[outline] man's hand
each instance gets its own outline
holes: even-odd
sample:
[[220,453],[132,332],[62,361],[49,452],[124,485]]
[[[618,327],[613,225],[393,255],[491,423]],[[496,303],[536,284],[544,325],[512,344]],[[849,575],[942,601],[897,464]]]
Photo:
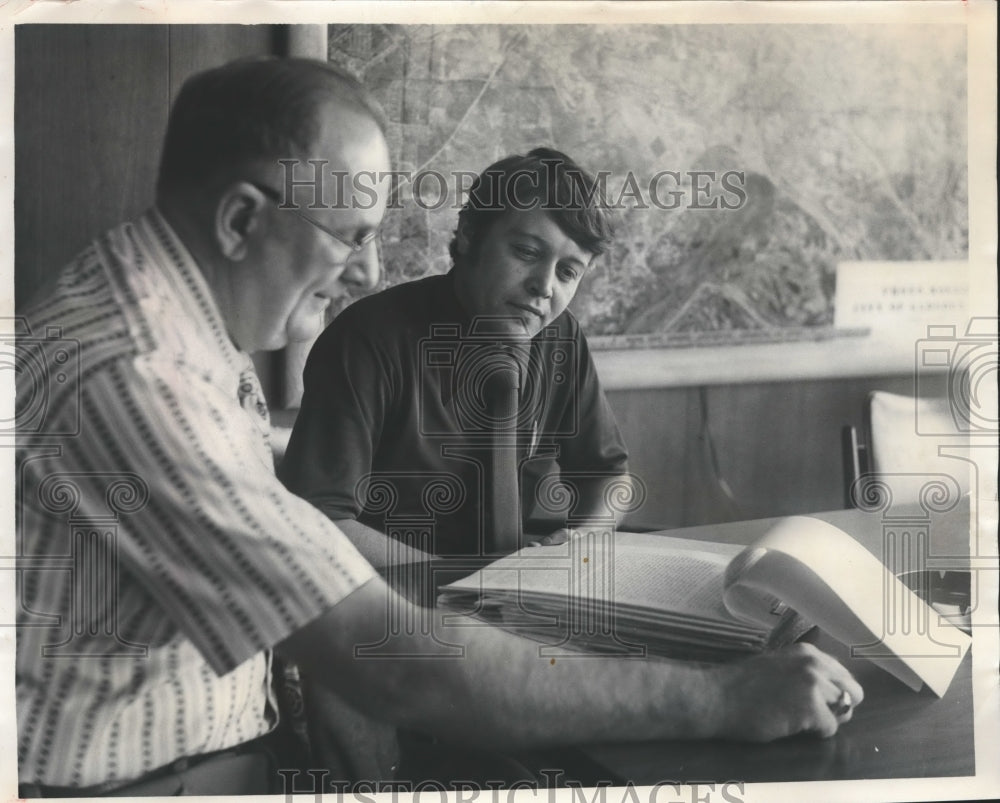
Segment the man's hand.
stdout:
[[561,528],[548,535],[538,537],[532,536],[526,541],[527,546],[545,546],[556,545],[565,543],[574,538],[581,537],[582,533],[579,529]]
[[[853,707],[863,700],[863,690],[850,673],[836,660],[809,644],[798,644],[775,652],[723,667],[724,676],[718,710],[721,726],[717,735],[751,741],[767,741],[802,732],[814,732],[825,738],[834,735],[840,724],[851,720]],[[849,703],[841,713],[836,710],[849,698]]]
[[583,538],[589,531],[604,532],[608,530],[609,526],[605,521],[592,525],[582,524],[574,528],[561,528],[545,536],[530,536],[526,543],[527,546],[546,546],[562,544],[574,539]]

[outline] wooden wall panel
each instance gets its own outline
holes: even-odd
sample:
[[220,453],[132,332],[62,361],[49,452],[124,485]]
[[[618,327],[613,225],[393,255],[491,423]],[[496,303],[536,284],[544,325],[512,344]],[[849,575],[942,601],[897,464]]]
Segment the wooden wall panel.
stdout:
[[[194,73],[243,56],[271,54],[276,38],[275,26],[213,25],[18,25],[15,36],[15,304],[20,305],[94,237],[109,228],[138,215],[154,201],[156,173],[170,107],[184,80]],[[273,354],[254,358],[268,397],[277,398]]]
[[17,25],[15,36],[15,302],[21,305],[51,272],[56,271],[93,237],[105,229],[135,215],[151,203],[160,140],[167,118],[168,32],[165,26],[63,25]]
[[170,105],[184,79],[195,72],[242,56],[271,53],[274,39],[274,26],[210,25],[18,25],[15,36],[15,215],[16,303],[21,304],[40,284],[97,234],[141,212],[152,203],[160,151]]
[[[609,391],[608,396],[630,451],[631,470],[647,485],[647,502],[627,523],[639,527],[671,527],[828,510],[841,507],[843,498],[840,433],[843,424],[862,427],[865,398],[872,389],[912,395],[913,383],[909,376],[897,376],[680,388]],[[732,491],[732,500],[719,485],[720,475]],[[702,402],[707,413],[707,429],[702,426]],[[714,444],[717,472],[711,456],[710,443]]]
[[265,55],[273,52],[277,33],[274,25],[174,25],[169,27],[169,101],[174,99],[185,79],[194,73],[217,66],[238,58],[254,55]]
[[631,470],[647,487],[647,498],[643,507],[628,519],[635,526],[681,526],[684,521],[684,497],[687,481],[683,471],[688,462],[688,431],[693,424],[689,418],[689,388],[669,388],[608,392],[608,396],[629,449]]

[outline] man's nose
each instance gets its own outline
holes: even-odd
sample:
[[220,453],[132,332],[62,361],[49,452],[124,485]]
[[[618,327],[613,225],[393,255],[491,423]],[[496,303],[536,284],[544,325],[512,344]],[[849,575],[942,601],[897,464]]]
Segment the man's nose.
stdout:
[[363,247],[360,251],[351,254],[340,277],[340,281],[354,293],[363,293],[372,291],[377,285],[380,277],[380,263],[378,249],[374,241]]
[[556,266],[555,261],[542,260],[536,265],[527,278],[527,285],[529,292],[533,295],[544,298],[548,298],[552,295],[555,278],[555,270]]

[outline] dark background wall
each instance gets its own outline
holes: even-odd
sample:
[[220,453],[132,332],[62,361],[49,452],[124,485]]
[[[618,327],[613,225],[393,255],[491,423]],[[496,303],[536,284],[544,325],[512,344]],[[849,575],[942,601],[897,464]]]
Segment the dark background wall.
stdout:
[[[242,56],[268,54],[285,46],[287,33],[280,27],[263,25],[21,25],[15,31],[15,303],[19,308],[55,272],[100,232],[139,215],[152,204],[159,156],[171,102],[188,75]],[[267,354],[255,359],[263,382],[274,392],[275,359]]]
[[145,210],[152,202],[158,160],[169,107],[186,76],[237,57],[271,52],[276,38],[273,26],[53,25],[17,25],[15,36],[15,207],[16,303],[21,304],[53,270],[65,263],[96,234]]

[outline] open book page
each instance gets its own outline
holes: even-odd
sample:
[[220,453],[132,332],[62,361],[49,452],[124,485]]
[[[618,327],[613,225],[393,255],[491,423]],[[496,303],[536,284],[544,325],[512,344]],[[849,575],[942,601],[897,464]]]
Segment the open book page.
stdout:
[[602,647],[596,633],[626,634],[656,654],[724,658],[772,647],[776,636],[790,640],[805,631],[801,627],[793,634],[780,617],[764,624],[733,615],[722,602],[726,567],[742,547],[654,535],[619,533],[587,536],[558,546],[528,548],[499,560],[472,575],[442,588],[440,603],[456,610],[470,610],[489,616],[527,635],[541,636],[568,625],[574,633],[563,632],[567,640],[589,649]]
[[729,606],[746,608],[753,592],[780,598],[799,613],[851,648],[853,655],[868,658],[916,690],[924,681],[938,696],[943,695],[971,642],[967,635],[941,617],[894,576],[874,555],[837,527],[809,516],[784,518],[733,562],[726,577],[726,601]]
[[580,597],[614,601],[620,604],[726,620],[730,618],[722,599],[722,580],[729,561],[741,551],[741,547],[724,544],[706,544],[669,537],[626,533],[619,533],[610,539],[582,538],[562,545],[528,548],[501,559],[470,576],[446,587],[447,596],[455,592],[518,592],[529,596]]

